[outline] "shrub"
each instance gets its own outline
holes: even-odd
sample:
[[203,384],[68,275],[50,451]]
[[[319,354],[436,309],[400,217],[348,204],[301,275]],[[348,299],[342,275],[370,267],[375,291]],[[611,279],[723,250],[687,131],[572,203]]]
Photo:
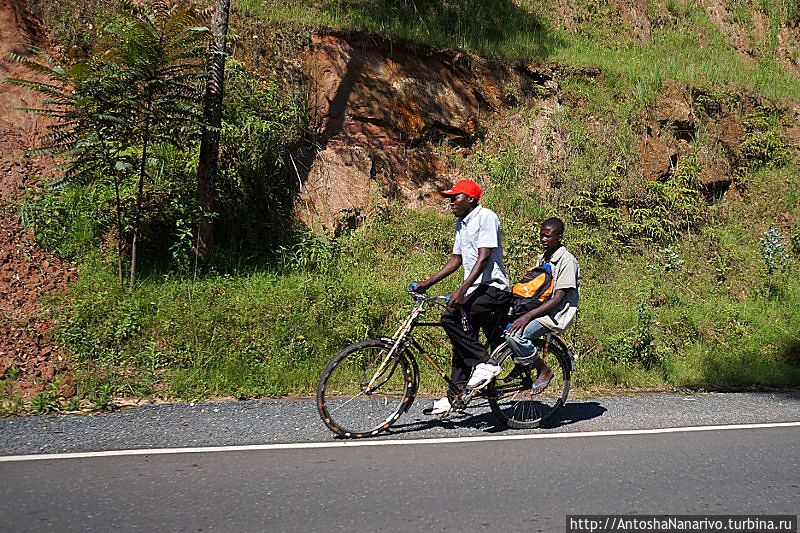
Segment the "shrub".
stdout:
[[85,186],[74,185],[63,187],[59,192],[47,189],[28,194],[20,209],[20,217],[23,227],[34,229],[37,244],[66,258],[76,259],[101,245],[102,236],[113,227],[113,190],[100,184],[93,184]]
[[613,167],[596,182],[593,189],[578,194],[566,207],[577,222],[602,226],[616,242],[628,245],[639,242],[666,243],[673,241],[683,232],[699,225],[706,210],[699,193],[697,180],[701,166],[694,156],[687,156],[680,159],[669,177],[663,181],[646,181],[642,189],[624,195],[621,182],[626,179],[623,168],[618,165]]
[[773,226],[764,232],[760,239],[760,249],[767,275],[767,296],[771,298],[779,294],[781,287],[775,283],[775,274],[786,270],[789,264],[790,258],[789,247],[784,236],[777,228]]
[[791,157],[788,147],[781,137],[780,122],[780,111],[764,107],[760,107],[743,121],[746,131],[741,147],[742,154],[746,161],[749,170],[756,170],[763,167],[778,168],[787,164]]
[[[128,247],[130,284],[136,281],[142,223],[147,217],[152,178],[164,170],[160,147],[185,147],[196,134],[200,119],[201,83],[203,76],[202,54],[208,32],[200,26],[201,12],[175,2],[151,0],[140,5],[128,1],[110,17],[99,24],[97,49],[89,56],[62,64],[50,57],[41,62],[22,56],[13,57],[39,76],[35,79],[11,79],[12,83],[28,87],[45,97],[43,107],[30,110],[51,120],[41,151],[66,157],[66,170],[52,185],[72,184],[83,185],[99,180],[111,182],[114,192],[114,219],[117,230],[120,286],[123,282],[123,251]],[[125,191],[132,193],[133,201],[128,201]]]
[[219,217],[215,224],[220,228],[218,244],[242,254],[263,254],[277,245],[292,238],[292,225],[294,202],[300,186],[298,167],[303,168],[290,154],[300,141],[305,130],[306,110],[298,95],[286,90],[273,79],[263,79],[246,71],[241,63],[231,61],[226,72],[227,93],[223,114],[220,161],[221,178],[217,188]]

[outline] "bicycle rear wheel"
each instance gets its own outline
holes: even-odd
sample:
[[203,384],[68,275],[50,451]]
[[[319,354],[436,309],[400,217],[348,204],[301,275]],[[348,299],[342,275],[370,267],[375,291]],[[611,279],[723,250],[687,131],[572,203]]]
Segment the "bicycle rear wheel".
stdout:
[[553,371],[554,378],[547,388],[539,394],[532,396],[531,389],[536,372],[520,372],[521,368],[515,368],[510,347],[504,343],[495,352],[495,358],[502,367],[502,371],[488,389],[489,403],[494,414],[506,427],[522,429],[539,427],[556,413],[567,400],[569,390],[571,366],[568,356],[561,348],[552,341],[537,338],[534,342],[540,356]]
[[394,355],[381,370],[382,365],[391,347],[390,343],[380,340],[367,340],[347,347],[333,358],[321,375],[317,391],[317,406],[322,420],[330,430],[342,437],[357,438],[372,436],[386,430],[396,421],[413,399],[413,374],[411,365],[403,352]]

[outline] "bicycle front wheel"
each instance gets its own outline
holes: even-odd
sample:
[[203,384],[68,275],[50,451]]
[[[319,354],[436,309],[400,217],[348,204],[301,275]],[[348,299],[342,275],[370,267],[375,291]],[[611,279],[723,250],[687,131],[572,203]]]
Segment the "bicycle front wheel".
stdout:
[[413,394],[413,375],[411,366],[403,352],[397,353],[387,360],[391,345],[383,340],[367,340],[347,347],[333,358],[322,373],[317,390],[317,405],[321,418],[328,428],[339,436],[350,438],[361,438],[376,435],[388,429],[401,415],[411,403]]
[[547,389],[533,396],[531,389],[535,374],[518,367],[513,361],[511,348],[505,342],[495,352],[495,358],[502,367],[502,371],[488,389],[489,402],[493,413],[506,427],[522,429],[539,427],[554,415],[565,404],[569,392],[571,365],[569,358],[554,342],[536,338],[534,342],[540,356],[553,371],[554,377]]

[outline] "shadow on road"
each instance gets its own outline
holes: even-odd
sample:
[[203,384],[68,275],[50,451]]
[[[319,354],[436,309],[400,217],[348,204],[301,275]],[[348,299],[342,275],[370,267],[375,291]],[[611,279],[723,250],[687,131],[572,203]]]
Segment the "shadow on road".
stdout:
[[[500,424],[493,414],[482,409],[477,414],[471,414],[470,411],[478,411],[478,408],[469,408],[466,413],[443,419],[435,417],[420,419],[418,418],[411,422],[404,423],[403,419],[383,435],[387,436],[415,432],[425,432],[426,430],[468,428],[483,430],[487,433],[498,433],[510,430]],[[579,403],[567,404],[550,420],[541,426],[542,429],[552,429],[599,417],[608,410],[596,402],[592,401]]]
[[440,429],[450,429],[463,428],[482,429],[489,433],[493,433],[506,430],[506,428],[500,426],[496,418],[489,412],[483,412],[479,414],[473,415],[467,412],[446,418],[428,417],[407,423],[400,423],[395,425],[385,434],[390,435],[395,435],[413,432],[423,432],[427,430]]
[[603,415],[608,410],[596,402],[585,402],[581,403],[568,403],[550,420],[541,427],[545,428],[554,428],[596,418]]

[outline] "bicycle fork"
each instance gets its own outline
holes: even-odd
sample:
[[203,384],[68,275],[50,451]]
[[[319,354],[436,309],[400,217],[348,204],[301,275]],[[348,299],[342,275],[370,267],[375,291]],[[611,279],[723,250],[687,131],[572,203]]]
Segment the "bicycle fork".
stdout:
[[368,391],[374,388],[376,382],[383,374],[391,361],[405,343],[406,336],[408,335],[413,327],[414,322],[422,311],[423,304],[417,302],[402,324],[395,333],[394,337],[394,341],[391,347],[373,376],[368,383],[366,387]]

